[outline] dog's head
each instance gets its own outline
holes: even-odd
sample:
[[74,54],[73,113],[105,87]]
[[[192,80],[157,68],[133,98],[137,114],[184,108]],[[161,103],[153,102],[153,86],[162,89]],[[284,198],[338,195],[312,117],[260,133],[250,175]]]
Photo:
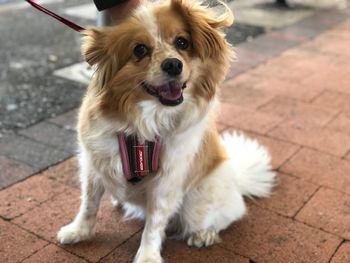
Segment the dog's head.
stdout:
[[103,29],[89,29],[84,32],[86,37],[82,49],[83,55],[89,64],[97,67],[94,85],[98,90],[100,108],[105,111],[125,114],[135,111],[140,102],[150,100],[164,108],[181,107],[180,105],[185,104],[187,99],[210,101],[215,94],[217,85],[223,78],[229,63],[231,52],[230,46],[226,41],[222,32],[223,28],[231,25],[233,18],[231,11],[223,4],[221,15],[216,15],[210,10],[199,3],[188,0],[171,0],[170,2],[150,4],[143,4],[135,11],[133,15],[117,26]]

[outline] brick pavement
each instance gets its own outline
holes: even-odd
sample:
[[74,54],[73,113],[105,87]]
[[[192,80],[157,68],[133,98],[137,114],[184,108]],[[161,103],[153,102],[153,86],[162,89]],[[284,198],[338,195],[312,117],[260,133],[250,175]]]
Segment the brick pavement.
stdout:
[[[223,243],[207,249],[188,248],[182,241],[165,240],[163,255],[166,262],[318,262],[345,263],[350,262],[350,72],[350,30],[349,9],[341,11],[324,11],[285,28],[270,32],[237,47],[239,62],[233,65],[226,81],[222,86],[223,102],[222,112],[218,121],[220,130],[240,130],[270,148],[274,168],[278,173],[279,183],[270,199],[248,201],[249,211],[247,216],[222,233]],[[63,115],[44,121],[21,131],[10,140],[1,138],[0,145],[1,149],[0,164],[1,173],[0,210],[0,252],[3,262],[131,262],[139,243],[142,223],[133,221],[124,222],[119,210],[113,210],[108,200],[104,200],[99,215],[96,238],[90,242],[71,246],[59,246],[54,237],[59,227],[71,220],[79,205],[79,194],[76,159],[74,155],[74,130],[76,110],[72,109]]]

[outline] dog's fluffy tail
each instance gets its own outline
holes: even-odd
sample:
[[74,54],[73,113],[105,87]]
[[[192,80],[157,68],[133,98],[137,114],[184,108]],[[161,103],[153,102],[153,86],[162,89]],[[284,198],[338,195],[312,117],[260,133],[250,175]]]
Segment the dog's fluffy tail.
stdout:
[[250,197],[254,196],[259,197],[264,197],[269,196],[272,188],[275,184],[275,174],[271,169],[270,161],[271,159],[269,153],[263,146],[259,145],[257,141],[249,139],[243,135],[235,133],[231,134],[225,133],[222,137],[225,146],[230,157],[233,171],[239,191],[244,195]]

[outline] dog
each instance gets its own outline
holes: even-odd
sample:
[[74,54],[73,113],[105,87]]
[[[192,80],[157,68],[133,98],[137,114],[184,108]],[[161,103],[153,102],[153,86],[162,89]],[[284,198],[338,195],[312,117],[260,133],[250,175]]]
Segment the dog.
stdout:
[[81,106],[78,119],[79,160],[82,195],[80,210],[73,221],[59,230],[57,238],[60,243],[69,244],[87,240],[93,237],[97,213],[102,195],[105,191],[124,208],[127,217],[146,219],[140,245],[133,262],[162,262],[161,245],[166,233],[182,237],[191,246],[201,247],[212,245],[220,241],[219,233],[247,212],[243,196],[267,197],[270,193],[275,182],[275,174],[271,169],[269,152],[255,141],[236,133],[220,136],[215,126],[215,117],[219,103],[219,85],[223,80],[234,55],[233,48],[225,39],[224,29],[233,23],[233,14],[225,4],[221,4],[219,15],[201,3],[188,0],[171,0],[160,3],[142,3],[133,14],[117,26],[100,29],[92,28],[85,30],[82,52],[86,61],[96,69]]

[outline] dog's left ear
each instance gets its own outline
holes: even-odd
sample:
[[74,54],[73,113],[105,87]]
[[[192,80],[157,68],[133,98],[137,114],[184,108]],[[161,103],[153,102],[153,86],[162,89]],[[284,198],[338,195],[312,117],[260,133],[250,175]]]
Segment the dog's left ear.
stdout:
[[214,57],[219,56],[224,53],[228,46],[223,34],[222,29],[233,24],[233,12],[223,3],[221,3],[223,11],[219,16],[199,2],[187,0],[171,0],[172,8],[181,14],[189,25],[193,46],[200,58],[203,59],[207,57]]
[[107,41],[103,29],[89,28],[91,29],[84,30],[83,33],[83,43],[81,48],[82,54],[90,66],[94,65],[103,60],[103,59],[106,55],[108,51],[107,48]]

